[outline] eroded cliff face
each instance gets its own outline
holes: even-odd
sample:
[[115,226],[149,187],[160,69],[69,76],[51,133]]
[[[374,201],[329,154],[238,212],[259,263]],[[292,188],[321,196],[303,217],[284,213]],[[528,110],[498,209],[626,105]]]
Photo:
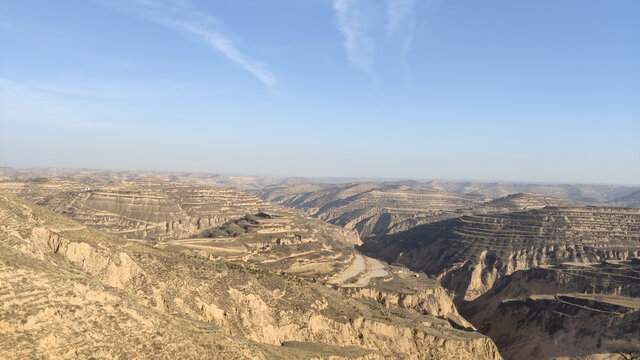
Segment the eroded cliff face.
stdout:
[[454,327],[466,329],[475,329],[472,324],[467,321],[459,314],[457,309],[453,302],[452,295],[438,284],[430,287],[422,287],[410,289],[387,289],[383,286],[378,286],[374,283],[372,286],[363,288],[344,288],[344,291],[353,297],[373,300],[382,305],[388,308],[392,308],[404,309],[419,314],[428,314],[449,321]]
[[506,359],[533,359],[566,356],[572,357],[609,352],[608,344],[614,341],[631,341],[639,336],[640,328],[630,324],[637,323],[640,309],[640,282],[637,276],[640,266],[640,259],[623,261],[611,261],[594,264],[581,264],[577,263],[518,271],[497,281],[492,289],[474,300],[461,305],[461,311],[480,331],[491,336],[497,343]]
[[[459,330],[431,315],[422,315],[400,309],[392,310],[355,298],[347,297],[341,292],[296,276],[271,272],[237,263],[207,260],[153,247],[141,242],[127,241],[80,225],[65,218],[12,197],[0,195],[2,225],[0,243],[5,250],[1,254],[18,253],[26,264],[44,264],[32,267],[36,271],[45,265],[44,276],[54,268],[74,275],[66,280],[71,285],[79,277],[92,286],[105,286],[106,291],[114,296],[127,299],[121,308],[127,315],[131,326],[118,330],[125,337],[138,323],[160,332],[159,338],[174,337],[167,344],[187,338],[199,327],[212,338],[202,343],[217,349],[210,354],[226,354],[236,358],[307,357],[384,358],[499,359],[500,355],[490,339],[475,332]],[[30,339],[30,343],[24,344],[27,354],[43,354],[35,346],[40,341],[50,341],[38,336],[40,332],[26,333],[19,328],[12,328],[17,320],[3,310],[0,327],[10,343],[19,343],[21,338]],[[115,345],[109,346],[103,333],[89,330],[97,343],[103,344],[97,354],[112,356],[137,354],[147,358],[161,349],[152,348],[134,348],[132,342],[123,340],[124,349],[120,352]],[[92,304],[103,304],[103,315],[91,319],[102,320],[113,315],[117,322],[121,313],[114,304],[118,302],[97,299]],[[2,255],[2,267],[18,272],[12,258]],[[27,291],[12,281],[10,290],[19,298]],[[74,299],[79,295],[70,294],[68,299],[57,299],[59,304],[82,304]],[[76,324],[78,319],[64,316],[79,332],[87,328]],[[75,333],[60,333],[57,343],[68,341]],[[327,347],[319,355],[310,350],[318,348],[305,343],[320,344]],[[77,354],[85,354],[93,348],[85,343]],[[38,303],[30,303],[29,308],[40,312]],[[54,327],[62,326],[63,320],[54,320]],[[195,336],[185,344],[200,340],[202,336]],[[179,344],[173,350],[185,349]],[[7,349],[2,348],[2,353],[9,354]]]
[[581,263],[600,262],[604,260],[623,260],[638,256],[640,252],[640,209],[627,208],[587,207],[583,208],[548,208],[523,212],[468,216],[418,227],[402,233],[365,242],[360,250],[371,256],[378,256],[389,262],[403,263],[415,270],[422,271],[437,277],[443,285],[456,293],[457,301],[471,301],[491,288],[496,280],[515,271],[570,262]]
[[463,301],[470,301],[485,293],[493,287],[496,280],[519,270],[526,270],[539,267],[551,266],[568,262],[572,263],[585,264],[595,263],[607,260],[625,260],[640,257],[640,249],[601,249],[577,245],[561,246],[551,246],[514,252],[510,252],[504,262],[496,258],[487,250],[481,252],[478,259],[467,261],[463,265],[444,272],[438,277],[443,284],[457,292],[464,294]]
[[606,344],[613,340],[633,342],[640,337],[640,304],[637,299],[622,298],[613,296],[586,294],[558,294],[554,295],[537,295],[522,299],[506,300],[500,303],[493,317],[483,323],[484,331],[494,339],[507,359],[531,359],[550,358],[558,356],[581,356],[606,352]]

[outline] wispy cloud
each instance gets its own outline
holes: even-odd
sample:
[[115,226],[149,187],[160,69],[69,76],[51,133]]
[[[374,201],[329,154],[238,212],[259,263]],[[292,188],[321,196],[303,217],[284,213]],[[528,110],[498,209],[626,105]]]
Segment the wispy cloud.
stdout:
[[407,20],[413,23],[413,15],[415,4],[415,0],[387,0],[387,35],[393,34],[400,29],[403,25],[407,24]]
[[276,76],[262,63],[244,54],[238,47],[227,32],[223,31],[219,21],[214,17],[195,9],[185,0],[126,0],[120,2],[102,1],[101,3],[109,7],[115,7],[126,12],[143,17],[160,24],[197,36],[201,41],[220,53],[233,62],[256,77],[269,88],[276,86],[278,82]]
[[386,34],[388,39],[400,37],[401,47],[401,59],[405,72],[408,78],[410,72],[407,58],[411,49],[416,22],[414,13],[415,9],[415,0],[387,0],[387,30]]
[[386,7],[381,7],[366,1],[356,0],[333,0],[333,7],[338,23],[339,28],[344,37],[344,47],[348,60],[356,67],[372,74],[377,55],[384,51],[396,51],[392,45],[398,42],[401,46],[400,55],[406,68],[406,57],[411,47],[415,25],[415,14],[416,0],[386,0]]
[[333,0],[333,7],[337,17],[340,30],[344,36],[344,45],[347,57],[353,65],[365,71],[370,72],[372,71],[374,53],[375,51],[375,43],[373,39],[370,35],[370,29],[362,12],[362,5],[356,0]]

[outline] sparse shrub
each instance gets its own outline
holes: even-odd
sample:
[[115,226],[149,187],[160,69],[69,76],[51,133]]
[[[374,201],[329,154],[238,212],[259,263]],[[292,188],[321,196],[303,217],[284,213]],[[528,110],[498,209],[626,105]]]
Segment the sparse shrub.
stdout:
[[607,347],[608,351],[618,354],[621,359],[628,360],[640,360],[640,341],[638,340],[624,341],[626,340],[612,340],[607,343]]

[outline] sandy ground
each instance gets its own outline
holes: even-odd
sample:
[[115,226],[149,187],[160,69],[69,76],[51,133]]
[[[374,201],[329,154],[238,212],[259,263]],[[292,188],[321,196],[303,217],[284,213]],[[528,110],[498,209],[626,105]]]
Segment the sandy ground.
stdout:
[[369,271],[365,275],[360,277],[356,283],[352,284],[346,285],[346,287],[363,287],[367,286],[372,278],[383,277],[388,275],[390,273],[386,269],[386,265],[379,261],[375,259],[370,258],[366,258],[368,265],[367,267]]
[[331,284],[341,284],[354,277],[366,270],[366,262],[364,257],[360,254],[356,254],[354,260],[350,266],[345,270],[336,278],[328,282]]
[[[356,254],[354,261],[349,267],[335,278],[328,282],[330,283],[346,287],[363,287],[367,286],[372,278],[388,276],[389,272],[385,269],[387,268],[385,264],[375,259]],[[349,284],[344,284],[348,281],[357,276],[358,278],[356,282]]]

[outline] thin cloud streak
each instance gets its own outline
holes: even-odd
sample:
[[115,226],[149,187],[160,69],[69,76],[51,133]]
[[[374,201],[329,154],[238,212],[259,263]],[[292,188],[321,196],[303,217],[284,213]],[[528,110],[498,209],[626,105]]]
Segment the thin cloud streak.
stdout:
[[[257,78],[269,88],[275,87],[278,83],[276,76],[262,63],[247,56],[241,52],[229,36],[224,33],[220,28],[219,22],[213,17],[192,8],[187,1],[174,1],[168,2],[153,0],[134,0],[126,2],[128,6],[115,6],[126,12],[145,17],[150,20],[177,30],[187,32],[196,36],[206,44]],[[102,2],[105,6],[113,7],[113,3]]]
[[355,66],[367,72],[372,71],[375,48],[375,42],[368,34],[359,6],[356,1],[350,0],[333,0],[333,7],[337,17],[340,30],[344,36],[344,45],[348,60]]
[[206,43],[220,52],[225,56],[255,76],[267,86],[271,88],[277,85],[276,77],[261,63],[254,60],[250,59],[240,52],[229,38],[218,32],[207,29],[194,24],[175,21],[173,24],[185,30],[202,37]]
[[415,4],[415,0],[387,0],[387,36],[397,31],[407,20],[412,18]]
[[412,46],[414,33],[416,22],[414,13],[415,9],[415,0],[387,0],[387,30],[386,35],[388,39],[399,33],[404,32],[402,41],[401,56],[402,65],[407,79],[411,79],[409,64],[407,59]]
[[[386,7],[386,13],[380,13],[379,8],[368,3],[357,0],[333,0],[333,8],[338,22],[338,26],[344,37],[344,46],[347,57],[352,65],[372,75],[377,51],[384,50],[389,50],[389,46],[395,42],[402,44],[400,56],[404,65],[407,69],[406,58],[411,46],[415,24],[415,18],[414,13],[416,4],[415,0],[387,0]],[[375,25],[384,25],[384,27]]]

